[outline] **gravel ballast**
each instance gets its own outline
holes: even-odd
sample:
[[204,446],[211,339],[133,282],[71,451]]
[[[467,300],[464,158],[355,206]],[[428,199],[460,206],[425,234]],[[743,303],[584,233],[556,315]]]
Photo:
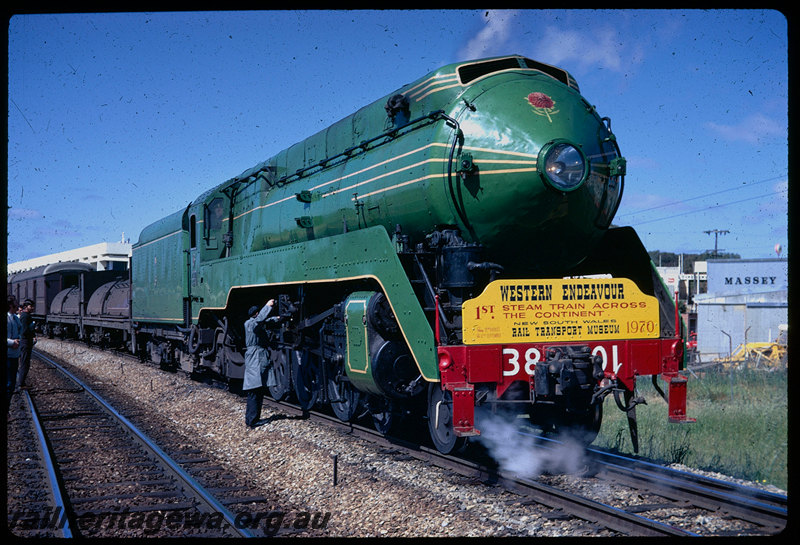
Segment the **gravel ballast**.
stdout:
[[[544,516],[545,508],[524,504],[524,499],[500,488],[474,482],[406,456],[398,456],[370,443],[319,423],[290,416],[265,405],[261,416],[269,422],[253,430],[244,425],[245,398],[198,383],[181,373],[173,374],[108,353],[56,340],[41,339],[35,349],[69,362],[94,378],[94,383],[118,388],[148,411],[157,410],[173,433],[181,435],[186,443],[214,455],[219,463],[242,475],[247,475],[259,487],[283,503],[276,508],[285,512],[288,520],[304,512],[318,515],[316,528],[306,527],[304,535],[337,537],[530,536],[575,536],[598,535],[595,528],[581,521],[552,519]],[[333,455],[337,458],[337,483],[333,483]]]

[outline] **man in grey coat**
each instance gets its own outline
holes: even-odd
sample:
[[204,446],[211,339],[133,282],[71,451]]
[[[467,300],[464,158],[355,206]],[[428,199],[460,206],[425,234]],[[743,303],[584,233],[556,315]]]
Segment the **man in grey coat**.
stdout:
[[[276,301],[271,299],[260,309],[256,306],[251,307],[248,313],[249,319],[245,321],[245,341],[246,345],[245,360],[245,370],[242,389],[247,392],[247,403],[245,419],[246,425],[252,429],[259,425],[265,387],[264,380],[264,374],[270,364],[268,349],[260,341],[256,328],[260,324],[266,322],[276,322],[280,320],[279,316],[270,317]],[[268,380],[267,386],[273,385]],[[272,372],[268,376],[273,377]]]

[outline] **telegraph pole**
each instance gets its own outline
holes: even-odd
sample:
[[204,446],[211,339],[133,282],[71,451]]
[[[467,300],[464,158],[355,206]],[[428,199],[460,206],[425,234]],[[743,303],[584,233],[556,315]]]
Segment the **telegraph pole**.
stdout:
[[707,230],[703,233],[710,234],[714,233],[715,239],[715,246],[713,256],[715,259],[718,255],[718,236],[721,235],[727,234],[731,231],[725,230],[714,229],[712,230]]

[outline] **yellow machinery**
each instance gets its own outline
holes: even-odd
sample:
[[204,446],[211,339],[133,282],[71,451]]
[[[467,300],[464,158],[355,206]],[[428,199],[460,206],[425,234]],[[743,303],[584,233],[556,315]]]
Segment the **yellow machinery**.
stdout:
[[723,358],[716,360],[726,368],[730,366],[740,367],[765,368],[770,369],[784,367],[788,364],[787,351],[787,344],[779,339],[773,342],[751,342],[739,345],[729,358]]

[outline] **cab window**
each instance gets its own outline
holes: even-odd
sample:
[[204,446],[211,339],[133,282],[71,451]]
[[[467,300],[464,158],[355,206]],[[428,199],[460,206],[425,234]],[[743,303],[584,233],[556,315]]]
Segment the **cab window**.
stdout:
[[223,200],[221,197],[216,197],[210,204],[208,208],[209,210],[209,229],[214,230],[220,230],[222,227],[222,222],[225,214]]

